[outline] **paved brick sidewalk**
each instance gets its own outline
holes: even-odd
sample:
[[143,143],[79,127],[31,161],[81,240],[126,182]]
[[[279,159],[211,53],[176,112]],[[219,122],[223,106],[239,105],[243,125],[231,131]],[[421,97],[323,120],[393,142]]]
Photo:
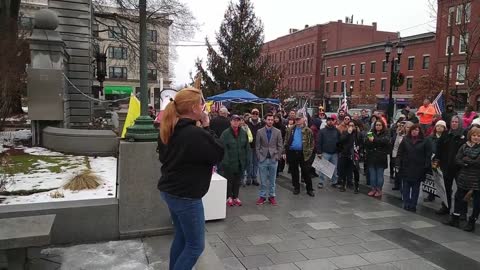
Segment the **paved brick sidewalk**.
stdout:
[[[349,191],[342,193],[330,187],[316,191],[316,197],[312,198],[306,195],[304,188],[299,196],[291,193],[291,181],[284,176],[279,178],[277,188],[278,206],[264,205],[259,206],[255,204],[259,187],[251,186],[240,189],[240,197],[243,201],[244,206],[228,208],[226,220],[207,222],[207,236],[211,249],[219,257],[225,268],[230,270],[243,269],[271,270],[348,269],[366,270],[381,269],[459,269],[466,270],[480,269],[480,236],[445,226],[436,220],[425,217],[422,213],[432,209],[422,210],[417,214],[405,211],[398,206],[398,198],[384,196],[383,201]],[[165,269],[168,262],[168,241],[159,237],[89,245],[75,246],[78,257],[88,255],[92,258],[106,258],[112,254],[120,255],[123,260],[127,260],[130,266],[125,268],[125,263],[120,266],[120,258],[117,262],[117,268],[97,267],[95,269]],[[38,257],[32,261],[31,269],[65,269],[65,258],[58,256]]]

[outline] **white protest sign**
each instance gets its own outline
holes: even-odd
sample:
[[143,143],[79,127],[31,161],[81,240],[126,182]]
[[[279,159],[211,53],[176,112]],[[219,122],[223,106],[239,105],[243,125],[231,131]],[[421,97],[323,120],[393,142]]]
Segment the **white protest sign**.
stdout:
[[327,160],[325,159],[321,159],[317,157],[315,157],[315,158],[312,165],[316,170],[320,172],[326,176],[330,178],[332,178],[335,170],[335,165]]

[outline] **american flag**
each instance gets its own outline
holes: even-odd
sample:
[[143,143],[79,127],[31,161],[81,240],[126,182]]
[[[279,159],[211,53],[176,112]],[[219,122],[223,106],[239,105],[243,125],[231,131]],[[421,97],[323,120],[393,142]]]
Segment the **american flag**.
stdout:
[[437,114],[441,114],[444,112],[445,108],[445,102],[443,93],[443,89],[437,96],[432,103],[432,104],[434,107]]
[[344,110],[347,115],[348,111],[348,105],[347,101],[346,88],[344,88],[344,93],[342,101],[340,106],[339,111],[342,110]]
[[305,119],[305,124],[308,125],[307,111],[306,107],[307,109],[308,99],[304,104],[304,106],[300,109],[297,111],[303,113],[304,121]]

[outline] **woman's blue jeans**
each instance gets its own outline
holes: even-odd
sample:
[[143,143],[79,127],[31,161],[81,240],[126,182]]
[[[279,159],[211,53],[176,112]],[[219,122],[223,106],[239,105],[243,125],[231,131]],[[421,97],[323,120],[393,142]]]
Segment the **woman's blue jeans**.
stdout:
[[384,172],[385,168],[384,168],[369,166],[368,169],[369,170],[370,184],[372,188],[376,188],[381,190],[383,186],[384,182]]
[[161,191],[161,196],[168,206],[175,229],[175,234],[170,251],[170,257],[169,270],[191,270],[194,266],[205,248],[205,219],[202,199],[194,199],[177,197]]

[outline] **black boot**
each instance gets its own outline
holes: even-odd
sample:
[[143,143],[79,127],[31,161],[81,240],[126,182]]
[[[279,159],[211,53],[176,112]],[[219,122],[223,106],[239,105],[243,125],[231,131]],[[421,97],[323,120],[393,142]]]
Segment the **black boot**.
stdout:
[[449,220],[445,222],[443,222],[443,224],[454,227],[459,227],[459,215],[451,214],[453,215],[451,215]]
[[442,207],[434,213],[436,213],[438,215],[445,215],[450,213],[449,207],[448,209],[445,205],[442,204]]
[[475,227],[476,219],[475,219],[472,217],[470,217],[467,224],[463,229],[465,231],[469,232],[473,232],[475,231]]

